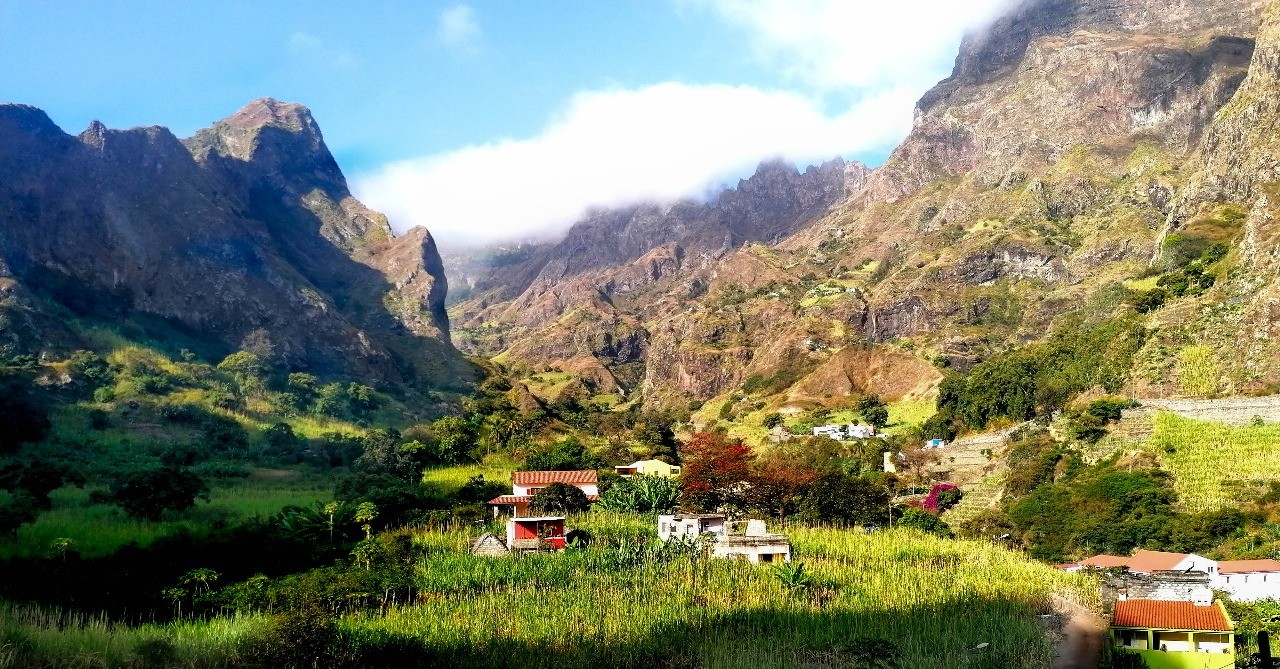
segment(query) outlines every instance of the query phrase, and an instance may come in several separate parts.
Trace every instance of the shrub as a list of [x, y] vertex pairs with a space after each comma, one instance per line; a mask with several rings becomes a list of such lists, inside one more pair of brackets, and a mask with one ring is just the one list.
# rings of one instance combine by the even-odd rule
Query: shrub
[[208, 488], [204, 481], [184, 467], [166, 465], [156, 469], [138, 471], [121, 475], [111, 483], [109, 498], [131, 516], [155, 521], [160, 519], [165, 510], [182, 511], [193, 507], [197, 499], [208, 500]]
[[564, 483], [556, 482], [548, 485], [535, 493], [532, 498], [530, 508], [535, 511], [545, 513], [567, 514], [584, 512], [589, 508], [590, 504], [585, 493], [579, 488]]
[[912, 528], [944, 537], [952, 537], [952, 531], [946, 523], [936, 516], [918, 508], [912, 507], [907, 507], [900, 518], [896, 522], [896, 526]]

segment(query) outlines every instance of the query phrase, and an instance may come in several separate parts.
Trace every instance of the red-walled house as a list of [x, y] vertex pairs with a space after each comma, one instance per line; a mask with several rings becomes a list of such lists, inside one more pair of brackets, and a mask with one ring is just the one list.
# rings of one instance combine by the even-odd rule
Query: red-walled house
[[513, 518], [508, 520], [506, 538], [508, 548], [512, 550], [562, 550], [565, 545], [565, 517], [547, 517]]
[[585, 493], [589, 502], [598, 501], [597, 471], [593, 470], [575, 470], [573, 471], [518, 471], [513, 474], [513, 491], [511, 495], [502, 495], [491, 500], [487, 503], [493, 507], [495, 517], [505, 510], [511, 515], [519, 517], [526, 516], [529, 511], [529, 505], [534, 494], [551, 483], [559, 482], [577, 487]]

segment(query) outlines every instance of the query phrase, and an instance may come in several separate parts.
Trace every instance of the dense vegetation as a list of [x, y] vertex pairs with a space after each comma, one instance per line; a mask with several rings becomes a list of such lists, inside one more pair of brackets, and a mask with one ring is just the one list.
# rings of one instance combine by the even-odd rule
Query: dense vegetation
[[[1182, 504], [1172, 476], [1163, 469], [1161, 458], [1149, 451], [1126, 454], [1117, 453], [1090, 465], [1085, 463], [1082, 453], [1069, 442], [1061, 442], [1042, 429], [1027, 428], [1015, 434], [1007, 454], [1010, 469], [1004, 483], [1002, 510], [991, 510], [968, 520], [959, 528], [964, 535], [995, 537], [1007, 534], [1037, 558], [1054, 563], [1101, 553], [1128, 555], [1138, 548], [1235, 556], [1243, 552], [1237, 544], [1244, 537], [1270, 533], [1280, 518], [1275, 501], [1263, 496], [1238, 506], [1204, 510]], [[1254, 546], [1250, 554], [1265, 558], [1278, 546], [1267, 542]]]
[[656, 543], [651, 518], [594, 514], [570, 519], [596, 538], [590, 547], [565, 553], [482, 559], [466, 553], [469, 531], [416, 529], [390, 532], [371, 539], [377, 548], [324, 567], [284, 577], [257, 577], [236, 583], [190, 577], [193, 602], [227, 612], [206, 620], [126, 627], [97, 617], [66, 627], [56, 617], [28, 607], [0, 608], [0, 628], [12, 663], [65, 663], [90, 652], [102, 666], [312, 666], [322, 657], [324, 666], [432, 666], [441, 662], [469, 667], [587, 667], [607, 656], [614, 666], [792, 667], [796, 666], [961, 667], [1037, 667], [1046, 664], [1052, 650], [1035, 616], [1049, 610], [1055, 592], [1089, 601], [1090, 581], [1057, 572], [986, 543], [944, 541], [910, 531], [861, 535], [795, 526], [787, 528], [802, 562], [775, 569], [701, 558], [686, 545]]

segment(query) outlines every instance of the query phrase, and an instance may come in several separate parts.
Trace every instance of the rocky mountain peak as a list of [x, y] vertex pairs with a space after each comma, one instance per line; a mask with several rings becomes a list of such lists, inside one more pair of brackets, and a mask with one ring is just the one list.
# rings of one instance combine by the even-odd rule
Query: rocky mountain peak
[[319, 130], [309, 109], [301, 104], [282, 102], [269, 97], [254, 99], [238, 111], [223, 121], [226, 125], [247, 129], [257, 129], [268, 125], [282, 128], [291, 132], [308, 132], [319, 136]]
[[192, 333], [213, 350], [234, 350], [249, 332], [268, 331], [282, 365], [374, 383], [436, 386], [465, 383], [472, 371], [451, 346], [444, 309], [445, 283], [436, 248], [424, 229], [396, 239], [385, 217], [355, 200], [306, 107], [263, 98], [184, 142], [161, 126], [113, 130], [96, 121], [76, 138], [63, 132], [38, 109], [17, 105], [0, 105], [0, 266], [7, 275], [4, 290], [18, 299], [0, 301], [0, 350], [36, 351], [83, 347], [75, 332], [49, 315], [51, 302], [81, 314], [146, 329], [156, 318]]

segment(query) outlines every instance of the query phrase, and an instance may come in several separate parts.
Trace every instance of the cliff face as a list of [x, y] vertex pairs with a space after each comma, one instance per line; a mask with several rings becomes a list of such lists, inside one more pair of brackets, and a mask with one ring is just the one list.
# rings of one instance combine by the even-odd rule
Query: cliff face
[[0, 271], [5, 279], [3, 343], [17, 352], [77, 346], [76, 336], [55, 313], [59, 306], [80, 316], [144, 329], [174, 328], [225, 350], [235, 349], [249, 332], [266, 330], [282, 365], [387, 384], [442, 386], [465, 384], [471, 372], [450, 343], [444, 304], [445, 282], [441, 262], [428, 232], [419, 229], [395, 239], [385, 218], [353, 198], [308, 109], [263, 98], [184, 142], [160, 127], [110, 130], [95, 122], [79, 136], [66, 135], [38, 109], [19, 105], [0, 105]]
[[[904, 396], [925, 394], [938, 377], [932, 369], [893, 362], [905, 347], [919, 360], [962, 367], [1011, 345], [1041, 338], [1062, 314], [1112, 318], [1158, 273], [1170, 271], [1167, 249], [1219, 241], [1230, 244], [1244, 271], [1222, 271], [1225, 280], [1203, 296], [1176, 301], [1150, 317], [1159, 334], [1143, 354], [1138, 384], [1174, 384], [1177, 351], [1211, 332], [1248, 332], [1253, 358], [1232, 363], [1254, 371], [1236, 376], [1280, 380], [1280, 362], [1273, 361], [1277, 256], [1271, 188], [1280, 169], [1273, 138], [1280, 111], [1274, 14], [1262, 27], [1262, 0], [1027, 0], [963, 42], [952, 75], [920, 99], [912, 132], [882, 167], [846, 173], [843, 198], [810, 200], [816, 205], [726, 213], [728, 220], [748, 219], [750, 233], [718, 244], [720, 230], [676, 207], [601, 213], [576, 226], [559, 245], [515, 249], [513, 261], [474, 282], [482, 295], [454, 307], [466, 345], [512, 364], [590, 372], [646, 394], [646, 401], [705, 400], [744, 387], [766, 387], [792, 400], [812, 399], [845, 360], [910, 376], [913, 383], [889, 382], [873, 374], [836, 384]], [[1232, 207], [1253, 212], [1244, 226], [1233, 227]], [[690, 228], [704, 233], [688, 244]]]
[[[527, 246], [506, 254], [514, 259], [477, 267], [473, 261], [465, 270], [473, 297], [453, 308], [459, 324], [457, 339], [462, 349], [489, 354], [504, 353], [504, 359], [535, 366], [554, 364], [572, 368], [608, 390], [637, 390], [654, 366], [648, 359], [654, 319], [707, 292], [708, 273], [717, 271], [723, 258], [752, 243], [774, 243], [822, 215], [863, 185], [867, 171], [863, 165], [835, 160], [800, 172], [779, 160], [762, 163], [753, 176], [703, 202], [688, 201], [647, 204], [595, 212], [576, 223], [560, 243]], [[709, 388], [718, 389], [725, 383], [700, 381]], [[723, 375], [727, 382], [737, 378], [737, 370]]]

